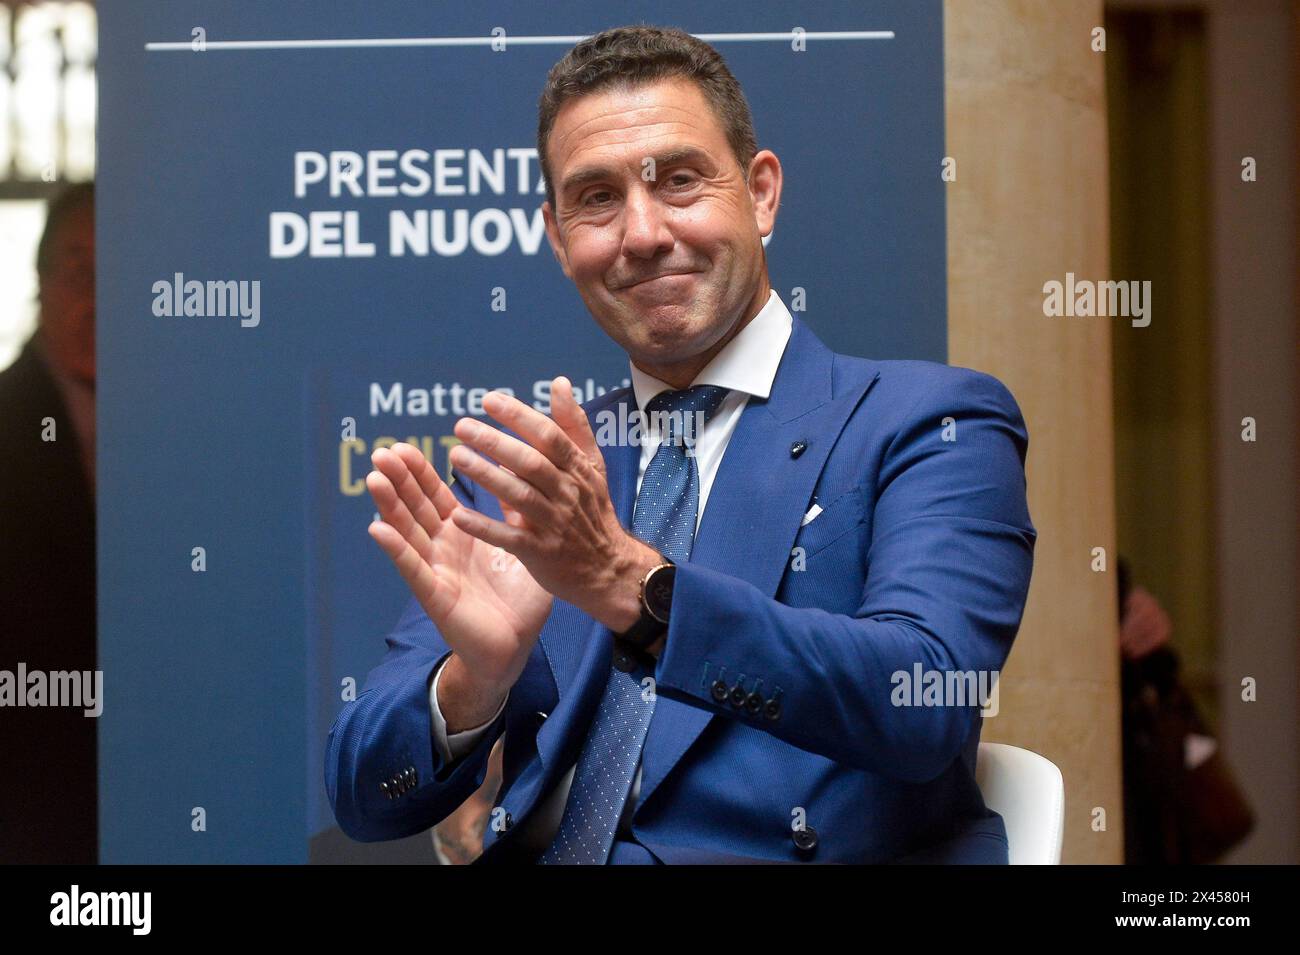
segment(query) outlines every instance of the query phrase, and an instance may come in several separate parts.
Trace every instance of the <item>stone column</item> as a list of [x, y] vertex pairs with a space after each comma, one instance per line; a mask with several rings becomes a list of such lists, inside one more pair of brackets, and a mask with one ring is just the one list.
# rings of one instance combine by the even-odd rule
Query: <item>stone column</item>
[[[1030, 438], [1027, 473], [1031, 517], [1039, 534], [1030, 594], [1022, 626], [1000, 685], [999, 715], [986, 721], [982, 738], [1026, 747], [1051, 759], [1063, 772], [1066, 787], [1064, 863], [1122, 863], [1123, 836], [1111, 368], [1111, 318], [1046, 317], [1043, 308], [1045, 281], [1065, 281], [1067, 272], [1095, 281], [1109, 278], [1107, 133], [1103, 53], [1093, 52], [1091, 30], [1103, 25], [1102, 2], [1018, 2], [1014, 0], [946, 0], [944, 7], [946, 154], [956, 160], [956, 180], [947, 184], [949, 363], [987, 371], [1009, 387], [1024, 411]], [[1094, 548], [1105, 548], [1106, 572], [1093, 570]]]

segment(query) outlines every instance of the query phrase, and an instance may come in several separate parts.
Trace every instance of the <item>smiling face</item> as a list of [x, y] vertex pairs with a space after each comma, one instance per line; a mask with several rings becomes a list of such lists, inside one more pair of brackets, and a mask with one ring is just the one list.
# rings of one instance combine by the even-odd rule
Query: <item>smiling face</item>
[[781, 187], [780, 163], [770, 151], [759, 151], [750, 164], [748, 182], [711, 107], [697, 84], [679, 77], [625, 89], [604, 90], [571, 100], [558, 112], [547, 146], [557, 206], [543, 205], [548, 237], [559, 262], [599, 324], [639, 367], [675, 387], [683, 387], [767, 302], [770, 290], [761, 238], [772, 231]]

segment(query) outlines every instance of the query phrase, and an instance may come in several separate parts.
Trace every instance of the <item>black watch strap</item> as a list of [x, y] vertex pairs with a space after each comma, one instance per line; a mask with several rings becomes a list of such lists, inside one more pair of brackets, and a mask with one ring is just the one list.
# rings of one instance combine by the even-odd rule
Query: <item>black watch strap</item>
[[621, 641], [639, 649], [646, 649], [668, 630], [668, 610], [670, 606], [673, 582], [676, 565], [670, 560], [649, 569], [641, 581], [640, 591], [641, 616], [628, 630], [615, 636]]

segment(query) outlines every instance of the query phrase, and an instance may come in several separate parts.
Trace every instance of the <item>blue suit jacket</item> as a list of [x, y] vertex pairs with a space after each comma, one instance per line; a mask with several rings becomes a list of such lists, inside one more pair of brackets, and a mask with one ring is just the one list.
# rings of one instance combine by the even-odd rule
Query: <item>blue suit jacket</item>
[[[1030, 580], [1035, 538], [1025, 498], [1026, 427], [1013, 396], [991, 375], [931, 362], [869, 360], [832, 353], [797, 316], [768, 400], [749, 399], [721, 462], [688, 563], [678, 567], [667, 645], [656, 667], [656, 706], [643, 751], [641, 794], [632, 822], [635, 838], [663, 862], [1007, 862], [1006, 833], [1000, 816], [985, 807], [973, 776], [981, 722], [977, 701], [969, 706], [897, 706], [893, 675], [900, 671], [1001, 671], [1019, 625]], [[329, 734], [325, 767], [327, 793], [341, 829], [357, 841], [407, 837], [439, 823], [482, 784], [492, 743], [504, 731], [503, 776], [495, 820], [486, 833], [482, 863], [527, 858], [510, 834], [576, 760], [611, 665], [610, 631], [574, 606], [557, 600], [504, 710], [475, 750], [448, 766], [433, 747], [427, 681], [450, 650], [427, 615], [412, 601], [356, 700], [345, 704]], [[640, 451], [631, 445], [604, 448], [612, 499], [625, 527], [631, 526]], [[452, 486], [462, 503], [501, 519], [494, 497], [459, 475]], [[636, 403], [628, 388], [589, 401], [588, 416]], [[390, 797], [379, 786], [406, 772], [405, 793]], [[800, 521], [815, 501], [824, 510], [803, 527]]]

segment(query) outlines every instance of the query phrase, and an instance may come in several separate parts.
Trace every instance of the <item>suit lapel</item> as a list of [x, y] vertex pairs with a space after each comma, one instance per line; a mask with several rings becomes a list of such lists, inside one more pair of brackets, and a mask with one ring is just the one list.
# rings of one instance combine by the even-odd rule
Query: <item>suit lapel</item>
[[[797, 316], [768, 399], [750, 398], [723, 455], [693, 547], [691, 561], [747, 581], [768, 596], [775, 596], [803, 515], [831, 449], [849, 417], [879, 373], [851, 383], [833, 382], [834, 355]], [[546, 626], [539, 637], [559, 693], [559, 704], [537, 733], [537, 749], [549, 777], [575, 761], [607, 679], [612, 660], [611, 630], [584, 614], [574, 612], [572, 625]], [[659, 695], [643, 752], [640, 802], [642, 806], [714, 716], [711, 711]], [[623, 527], [631, 529], [640, 457], [640, 445], [627, 443], [603, 447], [611, 499]], [[625, 422], [636, 406], [631, 388], [613, 392], [587, 409], [594, 433], [598, 431], [597, 415], [606, 412]], [[804, 441], [806, 450], [792, 458], [791, 445]]]
[[[797, 317], [768, 399], [750, 398], [729, 441], [707, 501], [690, 560], [748, 582], [768, 597], [774, 596], [785, 571], [795, 536], [831, 449], [849, 417], [879, 373], [840, 388], [838, 396], [832, 379], [834, 354]], [[644, 804], [714, 716], [710, 710], [659, 695], [644, 747], [639, 807]], [[795, 442], [803, 442], [807, 448], [796, 457], [790, 451]], [[687, 606], [673, 611], [690, 613]]]

